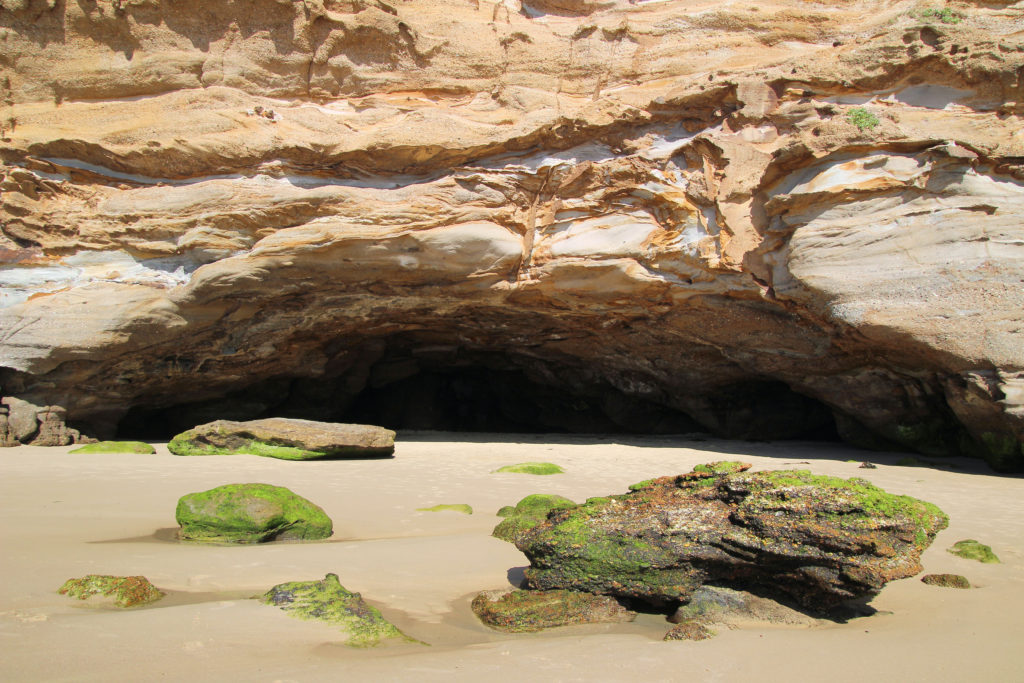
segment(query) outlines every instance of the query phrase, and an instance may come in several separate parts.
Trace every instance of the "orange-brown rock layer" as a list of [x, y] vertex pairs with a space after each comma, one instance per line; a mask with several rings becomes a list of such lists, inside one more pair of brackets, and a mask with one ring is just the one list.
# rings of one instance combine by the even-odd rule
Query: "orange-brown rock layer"
[[[2, 0], [0, 11], [0, 393], [40, 406], [62, 406], [71, 422], [109, 432], [125, 417], [184, 403], [166, 434], [215, 418], [247, 419], [274, 414], [352, 421], [389, 386], [422, 412], [443, 385], [455, 404], [468, 381], [475, 397], [506, 380], [501, 414], [553, 428], [590, 428], [560, 396], [594, 405], [620, 428], [672, 430], [692, 424], [735, 436], [800, 434], [834, 418], [841, 436], [860, 443], [982, 455], [1000, 469], [1024, 469], [1024, 292], [1024, 125], [1024, 9], [1005, 3], [959, 3], [940, 15], [928, 3], [855, 0], [838, 5], [788, 0], [752, 3], [511, 0], [457, 3], [242, 0], [231, 2]], [[17, 440], [0, 414], [0, 442]]]

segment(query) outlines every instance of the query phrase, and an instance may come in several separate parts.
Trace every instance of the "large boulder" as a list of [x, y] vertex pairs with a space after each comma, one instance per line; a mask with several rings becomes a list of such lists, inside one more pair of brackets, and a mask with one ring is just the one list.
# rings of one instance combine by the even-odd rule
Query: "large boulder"
[[332, 521], [321, 508], [286, 488], [259, 483], [225, 485], [206, 491], [189, 494], [180, 498], [176, 510], [176, 520], [181, 527], [179, 536], [182, 540], [221, 543], [255, 543], [279, 540], [316, 540], [330, 537], [333, 532]]
[[176, 455], [210, 455], [251, 454], [290, 460], [303, 460], [344, 457], [379, 457], [393, 455], [395, 431], [370, 425], [331, 423], [285, 418], [267, 418], [242, 422], [219, 420], [198, 426], [175, 436], [168, 445], [169, 450]]
[[705, 467], [702, 471], [648, 481], [629, 493], [590, 501], [577, 507], [552, 510], [546, 520], [516, 537], [516, 544], [532, 563], [525, 573], [528, 587], [541, 590], [568, 589], [647, 601], [661, 606], [685, 602], [705, 581], [725, 584], [791, 599], [809, 610], [828, 611], [847, 600], [875, 596], [887, 581], [911, 576], [921, 571], [920, 554], [949, 520], [936, 506], [909, 497], [890, 494], [861, 479], [846, 480], [799, 471], [746, 472], [727, 467]]

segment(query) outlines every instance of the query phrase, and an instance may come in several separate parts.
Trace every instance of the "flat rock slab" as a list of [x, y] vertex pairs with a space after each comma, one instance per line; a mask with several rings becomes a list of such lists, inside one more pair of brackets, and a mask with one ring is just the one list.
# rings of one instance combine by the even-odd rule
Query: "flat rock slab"
[[487, 626], [501, 631], [512, 632], [531, 632], [549, 628], [577, 624], [627, 622], [636, 619], [636, 613], [624, 607], [612, 597], [568, 590], [539, 591], [517, 590], [482, 591], [472, 602], [472, 610]]
[[395, 432], [378, 426], [354, 424], [331, 423], [289, 418], [267, 418], [242, 422], [219, 420], [201, 425], [175, 436], [168, 445], [169, 450], [176, 455], [216, 455], [251, 454], [290, 460], [304, 460], [346, 457], [384, 457], [393, 455]]

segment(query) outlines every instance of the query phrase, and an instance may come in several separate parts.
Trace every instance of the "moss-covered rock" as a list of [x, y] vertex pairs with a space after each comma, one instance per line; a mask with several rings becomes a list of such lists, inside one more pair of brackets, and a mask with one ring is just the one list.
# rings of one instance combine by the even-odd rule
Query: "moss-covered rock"
[[563, 473], [565, 472], [560, 466], [550, 463], [530, 462], [505, 466], [493, 471], [496, 473], [515, 473], [539, 475], [549, 475]]
[[198, 426], [175, 436], [167, 446], [172, 454], [187, 456], [248, 454], [289, 460], [304, 460], [345, 457], [380, 457], [393, 455], [395, 434], [392, 430], [370, 425], [328, 423], [286, 418], [268, 418], [244, 422], [220, 420]]
[[951, 588], [966, 589], [970, 589], [971, 585], [968, 579], [962, 575], [950, 574], [929, 574], [922, 577], [921, 581], [928, 585]]
[[547, 494], [532, 494], [525, 497], [514, 506], [506, 506], [498, 510], [497, 515], [506, 518], [494, 528], [491, 535], [497, 538], [511, 542], [515, 542], [519, 535], [529, 530], [546, 519], [549, 512], [553, 510], [576, 507], [576, 503], [562, 496]]
[[155, 454], [157, 450], [151, 445], [143, 442], [133, 441], [101, 441], [94, 443], [88, 444], [70, 451], [68, 453], [77, 454], [116, 454], [120, 453], [143, 454]]
[[278, 540], [311, 540], [327, 538], [333, 533], [332, 522], [322, 509], [286, 488], [259, 483], [225, 485], [206, 491], [186, 495], [179, 500], [176, 511], [176, 520], [181, 527], [179, 535], [182, 540], [221, 543], [257, 543]]
[[918, 574], [920, 554], [949, 520], [936, 506], [909, 497], [890, 494], [862, 479], [845, 480], [804, 471], [736, 472], [722, 473], [703, 471], [656, 479], [638, 490], [609, 498], [604, 502], [551, 511], [544, 520], [514, 539], [532, 565], [525, 573], [528, 587], [540, 590], [566, 589], [640, 599], [659, 604], [684, 602], [706, 581], [727, 581], [792, 599], [808, 609], [827, 610], [845, 601], [875, 595], [887, 581]]
[[418, 508], [417, 511], [437, 512], [446, 511], [451, 511], [458, 512], [469, 515], [474, 514], [471, 506], [467, 504], [439, 504], [431, 507]]
[[999, 559], [989, 546], [972, 539], [959, 541], [946, 551], [950, 553], [966, 559], [969, 559], [984, 563], [1000, 563]]
[[261, 599], [262, 603], [280, 607], [292, 616], [306, 620], [322, 621], [338, 627], [349, 636], [345, 644], [357, 647], [375, 646], [383, 641], [396, 639], [411, 642], [419, 642], [407, 636], [383, 617], [379, 610], [367, 604], [358, 593], [350, 592], [342, 586], [337, 574], [329, 573], [322, 581], [299, 581], [280, 584], [270, 589]]
[[548, 628], [574, 624], [623, 622], [635, 619], [636, 613], [627, 609], [611, 597], [565, 590], [543, 591], [487, 591], [475, 596], [471, 606], [473, 611], [488, 627], [507, 632], [533, 632]]
[[126, 608], [150, 603], [161, 599], [165, 594], [155, 587], [143, 576], [118, 576], [89, 574], [83, 577], [67, 580], [58, 591], [58, 593], [83, 600], [96, 596], [111, 598], [116, 606]]

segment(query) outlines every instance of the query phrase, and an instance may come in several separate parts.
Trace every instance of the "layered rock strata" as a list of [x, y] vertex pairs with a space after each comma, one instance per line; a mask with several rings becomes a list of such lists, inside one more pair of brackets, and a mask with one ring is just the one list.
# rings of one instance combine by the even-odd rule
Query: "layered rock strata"
[[[0, 384], [3, 395], [67, 410], [67, 419], [102, 435], [126, 420], [168, 418], [167, 435], [215, 418], [248, 419], [275, 414], [355, 422], [377, 401], [393, 426], [446, 426], [429, 408], [443, 389], [456, 407], [490, 405], [509, 422], [563, 429], [594, 429], [575, 406], [581, 402], [616, 427], [640, 431], [706, 429], [736, 437], [808, 434], [834, 420], [840, 436], [867, 445], [981, 455], [1001, 469], [1024, 469], [1024, 292], [1024, 108], [1024, 11], [1017, 2], [958, 3], [943, 14], [927, 3], [855, 0], [837, 5], [784, 0], [754, 3], [509, 0], [458, 3], [241, 0], [233, 3], [3, 0], [0, 16], [0, 174]], [[456, 426], [494, 423], [460, 414]]]

